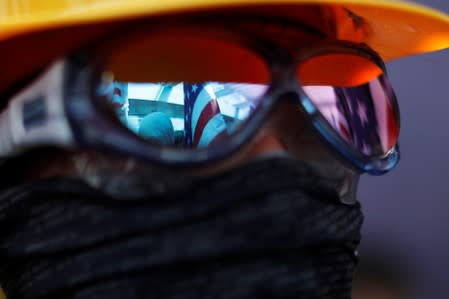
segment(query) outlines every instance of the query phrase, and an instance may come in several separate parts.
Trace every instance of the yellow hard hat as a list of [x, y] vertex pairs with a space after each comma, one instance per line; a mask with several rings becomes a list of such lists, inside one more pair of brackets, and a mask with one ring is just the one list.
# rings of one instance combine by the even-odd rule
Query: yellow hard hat
[[133, 0], [129, 1], [121, 0], [0, 0], [0, 53], [3, 69], [0, 79], [0, 91], [29, 73], [48, 63], [58, 55], [62, 55], [88, 39], [94, 39], [96, 35], [108, 30], [108, 24], [129, 19], [191, 13], [206, 14], [224, 10], [252, 12], [285, 17], [313, 23], [321, 27], [332, 21], [332, 33], [336, 38], [365, 43], [378, 52], [383, 59], [387, 61], [397, 58], [441, 49], [449, 47], [449, 16], [436, 10], [403, 0]]

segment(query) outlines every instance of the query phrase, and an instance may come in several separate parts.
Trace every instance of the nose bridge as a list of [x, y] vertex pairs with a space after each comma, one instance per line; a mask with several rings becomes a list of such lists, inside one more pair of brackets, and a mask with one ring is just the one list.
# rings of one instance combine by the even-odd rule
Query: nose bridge
[[277, 74], [278, 77], [274, 79], [271, 87], [272, 91], [270, 96], [272, 99], [272, 106], [267, 120], [264, 126], [264, 128], [283, 139], [287, 133], [290, 136], [298, 134], [302, 135], [307, 124], [307, 117], [305, 111], [301, 105], [300, 96], [301, 98], [301, 91], [300, 83], [294, 75], [293, 77], [291, 70], [288, 68], [282, 68]]
[[279, 140], [279, 143], [283, 145], [286, 152], [293, 156], [305, 161], [315, 161], [325, 163], [335, 164], [337, 160], [321, 139], [318, 132], [314, 129], [306, 112], [296, 100], [298, 95], [294, 93], [284, 93], [279, 101], [272, 111], [268, 119], [263, 128], [264, 134]]
[[271, 98], [271, 103], [266, 103], [271, 106], [270, 108], [269, 115], [263, 127], [274, 134], [280, 136], [286, 133], [281, 131], [291, 131], [291, 135], [295, 132], [301, 132], [306, 123], [305, 111], [301, 104], [301, 85], [296, 76], [294, 71], [297, 66], [293, 63], [286, 64], [279, 62], [271, 66], [271, 84], [269, 92], [269, 98]]
[[285, 102], [296, 103], [300, 105], [301, 88], [301, 84], [298, 79], [295, 73], [296, 65], [294, 62], [289, 64], [279, 64], [272, 67], [271, 89], [272, 93], [272, 97], [277, 105], [277, 104]]

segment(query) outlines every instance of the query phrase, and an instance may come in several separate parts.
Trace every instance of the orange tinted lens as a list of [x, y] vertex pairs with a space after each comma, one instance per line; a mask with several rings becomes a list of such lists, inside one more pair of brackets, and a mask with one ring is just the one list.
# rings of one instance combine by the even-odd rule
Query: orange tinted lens
[[114, 74], [114, 79], [119, 81], [146, 82], [180, 82], [203, 82], [207, 81], [226, 82], [259, 83], [266, 84], [270, 78], [267, 68], [262, 59], [250, 51], [232, 42], [209, 36], [197, 31], [183, 29], [173, 30], [151, 32], [128, 40], [110, 50], [107, 60], [106, 68]]
[[297, 72], [298, 78], [303, 85], [326, 85], [342, 87], [346, 87], [357, 86], [368, 82], [380, 76], [383, 72], [383, 70], [373, 62], [360, 56], [352, 54], [327, 54], [313, 57], [309, 59], [298, 67]]

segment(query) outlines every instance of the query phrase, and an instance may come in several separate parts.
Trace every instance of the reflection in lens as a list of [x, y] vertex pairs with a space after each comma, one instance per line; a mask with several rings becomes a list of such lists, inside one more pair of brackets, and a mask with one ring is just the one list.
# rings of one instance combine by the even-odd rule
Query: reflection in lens
[[356, 149], [362, 153], [369, 156], [384, 155], [395, 146], [399, 133], [399, 125], [398, 118], [394, 109], [395, 96], [385, 75], [360, 86], [350, 87], [308, 86], [304, 87], [304, 91], [308, 97], [314, 104], [327, 121], [342, 138]]
[[[208, 31], [201, 27], [184, 25], [180, 27], [176, 26], [164, 26], [163, 30], [157, 27], [125, 37], [120, 43], [105, 46], [102, 63], [104, 72], [97, 92], [100, 105], [108, 104], [123, 124], [136, 134], [150, 142], [178, 148], [205, 148], [222, 145], [245, 124], [252, 114], [266, 90], [270, 77], [269, 69], [262, 58], [230, 37], [225, 39], [219, 30]], [[120, 100], [114, 100], [114, 89], [117, 85], [127, 92], [122, 92]]]
[[[110, 82], [103, 80], [98, 92], [104, 102], [113, 108], [121, 122], [140, 137], [157, 144], [168, 146], [186, 148], [205, 148], [223, 143], [244, 124], [252, 114], [266, 90], [268, 86], [260, 84], [222, 83], [214, 82], [200, 83], [126, 83]], [[118, 85], [127, 92], [121, 92], [121, 99], [113, 92]], [[118, 106], [117, 102], [124, 103]]]
[[115, 110], [119, 118], [123, 123], [127, 123], [128, 112], [129, 108], [128, 97], [128, 86], [126, 83], [116, 82], [112, 81], [112, 74], [105, 73], [102, 79], [102, 84], [98, 87], [97, 92], [99, 96], [103, 97], [105, 101], [109, 103]]
[[381, 68], [371, 60], [359, 55], [344, 53], [319, 55], [311, 58], [299, 66], [297, 72], [298, 79], [302, 83], [304, 92], [325, 119], [338, 135], [354, 149], [367, 156], [375, 156], [384, 155], [396, 145], [399, 133], [399, 118], [395, 96], [388, 79]]
[[[140, 119], [139, 124], [138, 131], [138, 135], [145, 138], [149, 140], [153, 140], [158, 143], [166, 145], [175, 145], [175, 131], [171, 120], [168, 114], [164, 112], [156, 112], [152, 112]], [[128, 123], [123, 123], [126, 125]]]

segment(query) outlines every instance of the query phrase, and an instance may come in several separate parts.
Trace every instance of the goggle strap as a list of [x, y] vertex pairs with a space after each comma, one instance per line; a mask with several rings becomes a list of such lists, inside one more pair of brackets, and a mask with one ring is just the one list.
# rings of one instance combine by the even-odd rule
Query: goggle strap
[[68, 121], [64, 107], [63, 92], [63, 88], [65, 64], [62, 59], [56, 62], [27, 88], [12, 98], [8, 105], [0, 115], [0, 156], [6, 156], [10, 155], [14, 152], [20, 152], [30, 147], [34, 147], [37, 145], [54, 145], [70, 147], [74, 144], [72, 131]]

